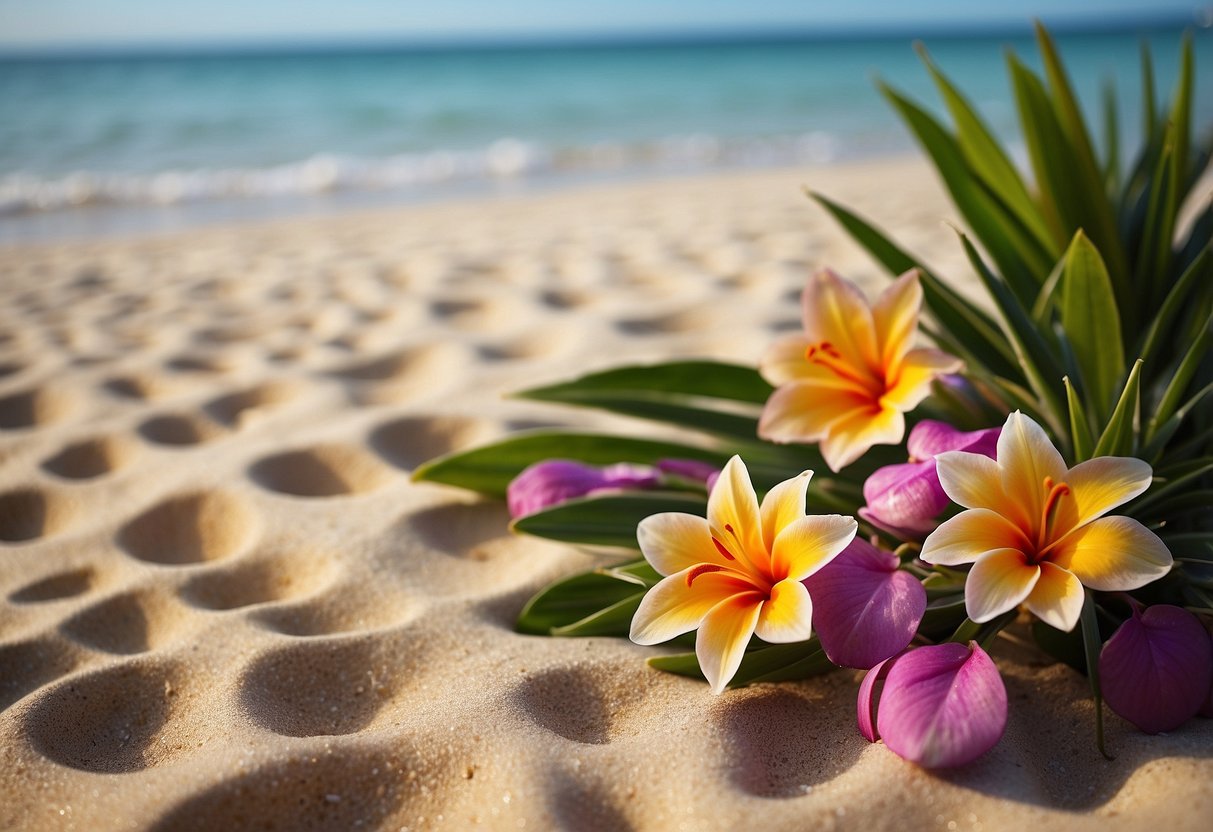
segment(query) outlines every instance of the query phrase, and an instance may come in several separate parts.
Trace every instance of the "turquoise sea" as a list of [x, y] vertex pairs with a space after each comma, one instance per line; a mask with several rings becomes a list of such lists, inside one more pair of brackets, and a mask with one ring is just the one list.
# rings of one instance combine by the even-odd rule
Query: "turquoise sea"
[[[583, 182], [590, 179], [660, 175], [749, 166], [813, 165], [911, 150], [911, 141], [874, 87], [879, 77], [939, 110], [932, 87], [908, 36], [777, 37], [700, 41], [439, 48], [385, 47], [0, 59], [0, 241], [174, 227], [221, 217], [270, 215]], [[923, 36], [938, 64], [958, 82], [1015, 152], [1014, 104], [1004, 72], [1006, 48], [1038, 65], [1032, 38], [1025, 33]], [[1096, 103], [1102, 83], [1113, 78], [1125, 105], [1120, 118], [1128, 130], [1139, 127], [1139, 32], [1065, 33], [1057, 38], [1083, 100]], [[1213, 125], [1213, 32], [1197, 30], [1197, 125]], [[1178, 71], [1178, 29], [1149, 32], [1160, 88], [1168, 95]]]

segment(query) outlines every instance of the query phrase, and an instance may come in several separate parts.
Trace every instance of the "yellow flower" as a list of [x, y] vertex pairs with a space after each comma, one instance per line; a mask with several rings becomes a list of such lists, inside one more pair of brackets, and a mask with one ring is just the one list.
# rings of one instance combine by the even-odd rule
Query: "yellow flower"
[[735, 674], [752, 634], [772, 644], [804, 641], [811, 637], [812, 603], [803, 581], [835, 557], [855, 537], [856, 520], [838, 515], [805, 515], [806, 489], [812, 472], [805, 472], [770, 489], [760, 507], [744, 463], [736, 455], [729, 460], [709, 496], [707, 519], [683, 513], [662, 513], [648, 517], [638, 525], [638, 541], [647, 560], [664, 578], [647, 593], [632, 620], [631, 639], [638, 644], [653, 645], [697, 629], [696, 651], [699, 664], [714, 693], [720, 693]]
[[1136, 589], [1165, 575], [1173, 560], [1163, 541], [1135, 520], [1121, 516], [1103, 517], [1107, 512], [1146, 491], [1153, 475], [1148, 463], [1134, 458], [1099, 457], [1068, 468], [1040, 425], [1018, 411], [1010, 414], [998, 440], [997, 459], [961, 452], [944, 453], [936, 458], [941, 485], [953, 501], [968, 509], [940, 526], [926, 540], [920, 558], [929, 563], [949, 566], [974, 563], [965, 584], [967, 615], [976, 622], [988, 621], [1022, 603], [1044, 622], [1063, 631], [1072, 630], [1081, 613], [1085, 586], [1102, 592]]
[[759, 366], [764, 379], [778, 388], [766, 402], [759, 426], [760, 437], [779, 443], [818, 443], [828, 467], [837, 471], [853, 462], [874, 445], [899, 443], [905, 433], [904, 413], [913, 409], [929, 394], [931, 381], [940, 374], [960, 371], [964, 362], [935, 348], [911, 348], [923, 297], [916, 270], [908, 272], [888, 287], [871, 307], [857, 287], [829, 270], [821, 270], [810, 279], [803, 294], [803, 335], [786, 337], [772, 345]]

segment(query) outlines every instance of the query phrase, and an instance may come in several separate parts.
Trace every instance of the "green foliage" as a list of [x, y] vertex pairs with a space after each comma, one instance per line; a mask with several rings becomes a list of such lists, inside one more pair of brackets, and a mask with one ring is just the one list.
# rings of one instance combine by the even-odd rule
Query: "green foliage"
[[[1151, 463], [1160, 483], [1182, 478], [1195, 492], [1213, 491], [1210, 473], [1190, 474], [1189, 462], [1213, 455], [1213, 203], [1194, 213], [1195, 220], [1183, 226], [1179, 220], [1209, 164], [1213, 134], [1199, 141], [1193, 134], [1194, 58], [1190, 35], [1183, 40], [1178, 83], [1169, 104], [1159, 103], [1149, 49], [1142, 49], [1143, 103], [1141, 145], [1123, 167], [1114, 88], [1105, 87], [1102, 154], [1098, 152], [1054, 41], [1042, 26], [1036, 31], [1043, 72], [1039, 75], [1013, 54], [1007, 54], [1008, 72], [1028, 157], [1030, 178], [1017, 169], [977, 112], [923, 48], [919, 53], [947, 109], [950, 125], [891, 87], [880, 89], [932, 161], [968, 229], [959, 239], [998, 316], [992, 319], [969, 306], [927, 266], [912, 259], [872, 223], [822, 196], [812, 195], [891, 274], [915, 265], [923, 270], [924, 296], [939, 344], [966, 358], [968, 375], [1002, 396], [1004, 410], [1020, 408], [1045, 425], [1073, 464], [1100, 454], [1137, 454]], [[1169, 530], [1206, 535], [1213, 524], [1207, 503], [1181, 502], [1173, 493], [1168, 500], [1134, 503], [1143, 522], [1165, 522]]]

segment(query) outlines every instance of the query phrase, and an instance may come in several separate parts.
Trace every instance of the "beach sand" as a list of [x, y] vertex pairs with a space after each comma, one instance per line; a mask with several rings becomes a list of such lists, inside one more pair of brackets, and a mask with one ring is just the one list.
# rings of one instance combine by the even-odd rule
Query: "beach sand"
[[829, 265], [876, 291], [881, 273], [799, 189], [806, 183], [871, 216], [945, 275], [969, 274], [947, 220], [956, 216], [922, 162], [891, 159], [820, 170], [751, 172], [198, 231], [170, 237], [0, 249], [0, 829], [347, 829], [796, 830], [1201, 829], [1213, 813], [1213, 720], [1196, 720], [1168, 736], [1148, 737], [1108, 714], [1109, 762], [1096, 751], [1086, 681], [1012, 634], [993, 647], [1011, 699], [1008, 733], [992, 752], [963, 770], [931, 774], [862, 739], [855, 727], [856, 672], [710, 695], [705, 685], [646, 667], [653, 650], [615, 639], [552, 639], [515, 635], [511, 625], [526, 598], [552, 580], [599, 564], [601, 556], [507, 533], [505, 508], [455, 489], [409, 482], [423, 460], [534, 425], [565, 425], [650, 435], [658, 429], [626, 419], [505, 399], [505, 392], [627, 362], [699, 356], [753, 363], [776, 334], [798, 327], [798, 294], [810, 270]]

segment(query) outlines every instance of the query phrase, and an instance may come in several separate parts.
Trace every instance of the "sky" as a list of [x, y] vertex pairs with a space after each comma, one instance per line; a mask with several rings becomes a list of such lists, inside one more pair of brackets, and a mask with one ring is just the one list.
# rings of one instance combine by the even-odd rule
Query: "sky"
[[1047, 22], [1072, 21], [1105, 22], [1120, 15], [1140, 19], [1144, 14], [1212, 16], [1213, 3], [1178, 0], [1012, 0], [1001, 2], [974, 0], [850, 0], [844, 3], [821, 0], [489, 0], [145, 0], [0, 0], [0, 52], [85, 48], [168, 47], [191, 44], [334, 43], [357, 41], [443, 41], [644, 35], [697, 34], [876, 27], [893, 29], [1017, 25], [1039, 16]]

